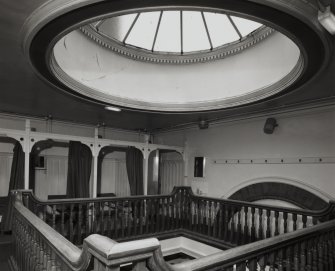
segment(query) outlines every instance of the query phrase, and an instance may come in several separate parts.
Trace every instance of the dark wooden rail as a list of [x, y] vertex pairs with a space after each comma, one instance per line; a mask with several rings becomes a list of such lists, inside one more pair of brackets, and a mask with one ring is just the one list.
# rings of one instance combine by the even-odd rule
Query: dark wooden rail
[[276, 270], [281, 271], [303, 271], [307, 270], [314, 271], [331, 271], [335, 270], [335, 219], [315, 226], [263, 240], [231, 249], [205, 257], [174, 265], [173, 269], [177, 271], [199, 271], [204, 270], [209, 271], [220, 270], [231, 271], [235, 270], [240, 271], [261, 271], [268, 270], [272, 271]]
[[110, 237], [115, 240], [129, 240], [139, 238], [155, 236], [181, 231], [197, 237], [221, 244], [227, 248], [268, 238], [311, 226], [334, 218], [335, 210], [335, 204], [331, 201], [326, 209], [318, 211], [313, 211], [289, 208], [284, 208], [238, 201], [198, 196], [194, 195], [189, 187], [176, 187], [169, 195], [99, 198], [95, 199], [72, 199], [40, 201], [29, 191], [22, 191], [24, 204], [39, 217], [73, 243], [80, 245], [85, 237], [95, 233]]
[[[164, 261], [158, 240], [154, 238], [120, 243], [114, 241], [105, 236], [94, 234], [84, 239], [81, 249], [75, 246], [24, 206], [22, 198], [24, 191], [13, 191], [13, 234], [14, 238], [13, 251], [10, 261], [11, 269], [20, 271], [47, 270], [56, 271], [69, 270], [74, 271], [89, 270], [93, 271], [110, 270], [120, 270], [121, 266], [126, 265], [133, 271], [143, 270], [154, 271], [206, 270], [210, 271], [219, 270], [231, 271], [236, 270], [262, 271], [266, 270], [291, 271], [295, 270], [330, 271], [334, 270], [335, 252], [335, 219], [317, 225], [272, 237], [249, 244], [244, 245], [208, 256], [171, 266]], [[185, 227], [189, 224], [194, 225], [192, 218], [194, 214], [191, 205], [195, 203], [191, 200], [192, 194], [186, 195], [185, 189], [181, 188], [175, 190], [183, 191], [184, 199], [179, 198], [177, 209], [178, 217], [181, 227]], [[321, 216], [311, 216], [315, 219], [320, 217], [323, 221], [325, 214], [330, 220], [331, 216], [325, 209]], [[208, 219], [217, 219], [220, 207], [213, 216], [207, 213]], [[239, 215], [235, 209], [230, 216], [230, 220]], [[208, 198], [196, 198], [203, 201]], [[302, 216], [307, 215], [304, 210]], [[274, 225], [277, 220], [275, 215]], [[136, 208], [129, 205], [128, 208]], [[255, 215], [252, 210], [251, 215]], [[211, 210], [207, 208], [203, 210]]]
[[122, 243], [118, 243], [104, 236], [94, 234], [84, 239], [82, 249], [77, 247], [37, 217], [22, 204], [22, 193], [14, 191], [13, 198], [13, 207], [14, 211], [13, 218], [13, 250], [9, 262], [11, 270], [22, 271], [82, 271], [87, 270], [94, 271], [111, 270], [120, 270], [121, 264], [126, 264], [131, 267], [131, 270], [164, 271], [171, 270], [163, 259], [158, 240], [154, 238]]

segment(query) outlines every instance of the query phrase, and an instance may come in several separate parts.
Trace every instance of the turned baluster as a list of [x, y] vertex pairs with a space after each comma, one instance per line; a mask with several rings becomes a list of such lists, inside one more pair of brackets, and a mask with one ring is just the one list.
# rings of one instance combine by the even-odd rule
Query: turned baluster
[[307, 245], [306, 263], [306, 270], [308, 271], [312, 271], [313, 252], [312, 251], [313, 246], [313, 242], [310, 238], [310, 240], [308, 240]]
[[120, 222], [119, 217], [119, 205], [118, 201], [115, 201], [114, 204], [114, 237], [115, 239], [119, 237], [119, 220]]
[[286, 253], [286, 271], [291, 271], [292, 269], [292, 248], [290, 245], [288, 248], [287, 246]]
[[271, 252], [268, 256], [269, 271], [275, 271], [275, 261], [276, 257], [275, 252]]
[[73, 213], [74, 205], [72, 204], [70, 204], [70, 213], [69, 222], [70, 230], [69, 228], [70, 234], [70, 241], [73, 242], [73, 225], [74, 211]]
[[267, 222], [266, 237], [266, 238], [270, 238], [271, 236], [271, 225], [270, 227], [271, 223], [271, 210], [267, 209], [266, 212]]
[[274, 214], [275, 218], [275, 229], [274, 234], [275, 236], [279, 235], [279, 212], [277, 211], [276, 210]]
[[297, 214], [294, 213], [292, 216], [293, 224], [293, 231], [296, 231], [297, 229]]
[[278, 271], [284, 271], [283, 258], [283, 249], [279, 249], [277, 256], [277, 267]]
[[134, 204], [133, 217], [133, 235], [135, 235], [136, 237], [137, 233], [137, 228], [138, 228], [137, 224], [139, 219], [138, 216], [138, 202], [136, 199], [133, 204]]
[[56, 227], [56, 205], [53, 205], [52, 208], [52, 228], [55, 229]]
[[126, 220], [127, 236], [131, 236], [131, 230], [132, 226], [131, 219], [132, 212], [134, 211], [133, 208], [133, 201], [128, 200], [128, 206], [126, 212]]
[[248, 262], [248, 267], [249, 271], [257, 271], [257, 259], [250, 259]]
[[247, 270], [246, 263], [244, 262], [240, 262], [242, 263], [237, 263], [236, 266], [236, 271], [246, 271]]
[[42, 218], [45, 223], [46, 221], [47, 207], [47, 205], [43, 205], [43, 217]]
[[156, 219], [155, 232], [160, 232], [160, 223], [161, 207], [161, 201], [159, 198], [155, 200], [155, 213]]
[[171, 224], [172, 229], [176, 228], [175, 227], [175, 204], [174, 197], [171, 197], [171, 202], [170, 206], [171, 210], [171, 219], [172, 223]]
[[82, 205], [80, 204], [78, 204], [78, 219], [77, 224], [78, 222], [77, 226], [78, 236], [77, 234], [78, 240], [78, 244], [81, 245], [82, 239]]
[[244, 242], [242, 243], [246, 244], [249, 243], [249, 231], [248, 214], [248, 207], [246, 206], [244, 206], [244, 234]]
[[196, 228], [197, 232], [201, 232], [202, 228], [201, 227], [201, 220], [202, 222], [201, 213], [202, 215], [201, 206], [201, 201], [197, 199], [196, 202], [196, 213], [197, 217], [196, 220], [197, 218], [196, 224], [197, 222]]
[[297, 244], [295, 244], [293, 250], [294, 248], [294, 254], [293, 258], [294, 266], [294, 270], [299, 270], [300, 265], [299, 262], [299, 245]]
[[230, 212], [230, 243], [234, 243], [235, 241], [235, 218], [234, 214], [235, 212], [235, 208], [233, 207], [231, 207]]
[[156, 210], [157, 204], [155, 199], [152, 199], [152, 203], [154, 204], [151, 204], [151, 231], [153, 234], [155, 231], [156, 221], [155, 219], [157, 215], [157, 208]]
[[125, 203], [123, 199], [121, 202], [121, 218], [120, 216], [121, 222], [120, 220], [121, 224], [121, 237], [123, 238], [125, 235]]
[[219, 239], [222, 239], [223, 237], [222, 229], [223, 223], [223, 204], [219, 202], [218, 205], [219, 210], [218, 214], [219, 212], [218, 227], [218, 233]]
[[258, 209], [259, 218], [259, 222], [258, 235], [258, 239], [261, 240], [263, 239], [263, 209], [261, 208]]
[[283, 229], [284, 233], [287, 233], [288, 227], [288, 220], [287, 222], [288, 218], [288, 214], [287, 212], [283, 212]]
[[328, 239], [328, 252], [329, 266], [329, 270], [334, 270], [334, 257], [335, 253], [334, 240], [334, 232], [329, 232]]
[[319, 237], [318, 240], [317, 248], [318, 254], [318, 271], [322, 271], [326, 270], [324, 268], [324, 259], [323, 242], [322, 237]]
[[100, 209], [99, 207], [100, 211], [100, 232], [103, 236], [104, 234], [104, 214], [105, 216], [104, 207], [104, 202], [100, 202], [100, 207], [99, 205]]
[[85, 225], [86, 223], [85, 230], [85, 237], [89, 236], [89, 235], [91, 231], [91, 227], [92, 223], [91, 218], [91, 205], [92, 204], [88, 203], [86, 205], [86, 221]]
[[96, 233], [97, 231], [97, 206], [96, 208], [97, 203], [94, 202], [92, 205], [92, 218], [93, 224], [92, 229], [93, 233]]
[[147, 222], [146, 228], [146, 232], [149, 233], [151, 230], [153, 222], [152, 217], [152, 200], [150, 199], [148, 199], [147, 202], [148, 203], [147, 208], [147, 214], [146, 218]]
[[313, 254], [312, 269], [314, 271], [318, 271], [318, 238], [314, 238], [312, 242], [313, 242], [312, 253]]
[[159, 230], [164, 231], [165, 231], [165, 227], [166, 227], [165, 223], [166, 211], [166, 202], [165, 204], [166, 198], [162, 198], [161, 203], [161, 223], [160, 221], [161, 229]]
[[237, 215], [237, 229], [236, 240], [236, 244], [241, 244], [242, 231], [241, 218], [241, 210], [242, 209], [238, 208]]
[[254, 242], [255, 240], [256, 231], [255, 222], [255, 207], [252, 207], [251, 210], [251, 242]]
[[112, 229], [112, 202], [109, 202], [107, 203], [108, 207], [108, 219], [107, 223], [108, 221], [107, 225], [108, 237], [112, 238], [111, 227]]
[[139, 205], [140, 205], [139, 208], [140, 206], [139, 215], [139, 234], [142, 235], [143, 233], [143, 225], [144, 221], [143, 223], [144, 219], [143, 221], [144, 211], [144, 200], [140, 200]]
[[207, 220], [208, 222], [207, 221], [208, 228], [207, 235], [210, 236], [211, 236], [212, 232], [212, 201], [208, 201], [208, 209], [207, 218], [208, 216]]
[[305, 270], [306, 268], [306, 243], [307, 242], [303, 241], [302, 242], [300, 245], [300, 268], [301, 270]]
[[267, 256], [263, 255], [258, 259], [259, 268], [260, 266], [260, 271], [265, 271], [266, 263], [266, 257]]
[[306, 215], [302, 215], [303, 228], [306, 228], [307, 226], [307, 216]]

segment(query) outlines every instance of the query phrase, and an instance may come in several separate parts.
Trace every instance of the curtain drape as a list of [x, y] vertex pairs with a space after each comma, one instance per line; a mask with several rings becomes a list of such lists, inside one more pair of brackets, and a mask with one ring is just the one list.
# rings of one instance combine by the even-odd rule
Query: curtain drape
[[67, 186], [67, 197], [72, 198], [82, 198], [89, 197], [89, 182], [91, 174], [92, 160], [92, 154], [90, 149], [85, 145], [79, 142], [75, 141], [70, 141], [69, 148], [68, 163]]
[[144, 191], [143, 186], [143, 157], [142, 152], [134, 147], [128, 147], [126, 153], [126, 166], [127, 172], [130, 188], [131, 195], [143, 195]]
[[11, 168], [11, 172], [9, 185], [8, 198], [8, 207], [4, 222], [4, 231], [9, 231], [11, 230], [12, 220], [12, 215], [13, 207], [10, 196], [10, 192], [11, 190], [22, 189], [24, 188], [24, 165], [25, 157], [21, 144], [18, 142], [16, 142], [13, 151], [13, 159]]

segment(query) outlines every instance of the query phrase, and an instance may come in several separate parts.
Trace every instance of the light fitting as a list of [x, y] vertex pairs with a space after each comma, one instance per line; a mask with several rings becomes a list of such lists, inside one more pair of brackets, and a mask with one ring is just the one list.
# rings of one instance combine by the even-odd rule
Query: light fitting
[[321, 24], [327, 31], [333, 35], [335, 34], [335, 16], [332, 12], [330, 8], [330, 6], [327, 6], [324, 12], [320, 11], [319, 10], [318, 19]]
[[116, 112], [120, 112], [122, 110], [120, 108], [112, 106], [106, 106], [105, 109], [108, 110]]

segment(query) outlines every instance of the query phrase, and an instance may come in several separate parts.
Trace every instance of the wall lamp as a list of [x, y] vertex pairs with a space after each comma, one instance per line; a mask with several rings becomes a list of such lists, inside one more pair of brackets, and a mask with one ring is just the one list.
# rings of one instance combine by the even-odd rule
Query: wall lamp
[[320, 23], [327, 31], [333, 35], [335, 34], [335, 15], [331, 12], [330, 7], [331, 6], [329, 6], [325, 8], [325, 11], [319, 11], [318, 15], [318, 19]]

